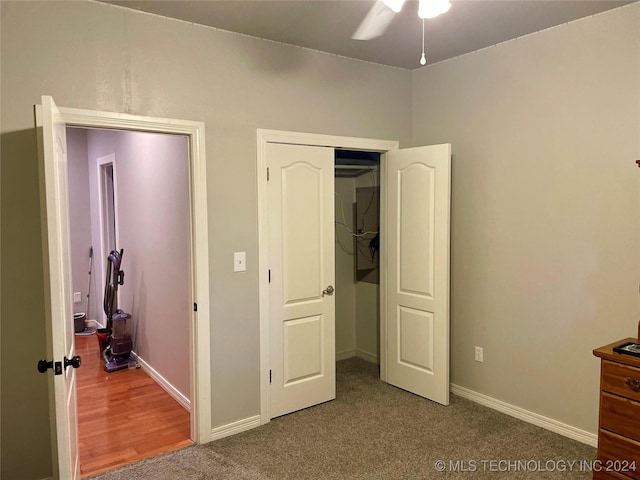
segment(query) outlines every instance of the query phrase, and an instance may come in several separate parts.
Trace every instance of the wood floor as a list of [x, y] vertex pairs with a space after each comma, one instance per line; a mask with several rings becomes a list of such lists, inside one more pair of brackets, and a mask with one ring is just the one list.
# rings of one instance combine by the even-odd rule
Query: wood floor
[[79, 445], [81, 473], [83, 477], [102, 472], [192, 444], [190, 437], [190, 414], [172, 398], [141, 369], [127, 369], [107, 374], [103, 369], [103, 362], [99, 357], [99, 348], [96, 336], [75, 336], [75, 350], [82, 359], [82, 366], [77, 371], [77, 388]]

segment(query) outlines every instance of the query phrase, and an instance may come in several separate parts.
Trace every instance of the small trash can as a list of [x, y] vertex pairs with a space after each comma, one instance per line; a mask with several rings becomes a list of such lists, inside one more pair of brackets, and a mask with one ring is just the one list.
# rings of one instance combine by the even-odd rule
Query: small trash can
[[86, 313], [82, 312], [81, 312], [74, 314], [74, 329], [75, 333], [79, 333], [85, 331], [86, 327]]

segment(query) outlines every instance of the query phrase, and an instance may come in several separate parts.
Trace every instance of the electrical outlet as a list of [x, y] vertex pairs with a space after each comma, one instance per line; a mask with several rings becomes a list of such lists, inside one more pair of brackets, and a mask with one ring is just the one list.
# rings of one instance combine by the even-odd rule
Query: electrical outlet
[[481, 347], [476, 346], [475, 349], [475, 361], [479, 362], [483, 362], [483, 348]]
[[74, 304], [82, 303], [81, 292], [74, 292], [73, 294], [73, 298]]

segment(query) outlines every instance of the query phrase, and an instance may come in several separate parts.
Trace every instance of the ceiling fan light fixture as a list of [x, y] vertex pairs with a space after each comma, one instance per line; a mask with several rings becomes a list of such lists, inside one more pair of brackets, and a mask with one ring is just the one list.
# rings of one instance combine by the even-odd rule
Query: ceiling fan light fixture
[[423, 19], [429, 19], [434, 18], [446, 12], [450, 9], [451, 5], [450, 0], [419, 0], [418, 16]]
[[397, 13], [401, 11], [402, 7], [405, 2], [405, 0], [383, 0], [384, 4], [394, 12]]

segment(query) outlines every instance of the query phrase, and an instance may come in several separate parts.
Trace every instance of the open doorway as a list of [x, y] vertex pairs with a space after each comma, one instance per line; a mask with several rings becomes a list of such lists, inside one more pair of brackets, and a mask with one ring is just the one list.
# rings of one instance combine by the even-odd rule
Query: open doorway
[[[71, 259], [74, 298], [87, 299], [74, 304], [74, 313], [81, 309], [87, 320], [86, 329], [75, 334], [76, 353], [83, 357], [83, 367], [77, 371], [78, 440], [81, 475], [90, 475], [191, 444], [190, 417], [190, 346], [189, 337], [192, 308], [189, 170], [189, 149], [187, 136], [154, 133], [92, 129], [67, 128]], [[107, 317], [103, 308], [107, 256], [114, 250], [123, 252], [121, 268], [124, 272], [124, 282], [118, 289], [117, 307], [130, 314], [129, 331], [132, 341], [130, 368], [109, 373], [105, 371], [96, 329], [106, 326]], [[90, 274], [86, 282], [87, 260]], [[87, 259], [87, 251], [96, 257]], [[78, 277], [78, 270], [86, 275]]]
[[[117, 209], [116, 204], [117, 198], [115, 176], [115, 155], [111, 154], [106, 156], [96, 159], [98, 170], [98, 178], [99, 226], [101, 233], [100, 237], [101, 245], [101, 258], [105, 259], [109, 252], [117, 249], [118, 245], [117, 236]], [[67, 132], [68, 142], [70, 137], [70, 128]]]
[[[115, 178], [115, 154], [110, 154], [96, 159], [98, 177], [97, 182], [97, 193], [95, 188], [91, 189], [92, 181], [89, 182], [91, 196], [97, 195], [98, 210], [92, 214], [98, 216], [98, 222], [99, 234], [97, 239], [92, 233], [92, 244], [98, 240], [98, 260], [100, 267], [111, 251], [117, 251], [119, 244], [117, 238], [117, 190]], [[67, 141], [73, 141], [81, 132], [76, 133], [74, 129], [67, 129]], [[104, 309], [101, 313], [97, 311], [97, 316], [102, 318], [101, 326], [106, 326], [107, 319]], [[91, 214], [91, 205], [95, 205], [95, 200], [87, 205]], [[99, 297], [101, 289], [96, 287], [96, 293]], [[94, 250], [93, 244], [90, 251], [93, 256]], [[69, 183], [69, 189], [76, 187]], [[115, 298], [117, 306], [119, 298]], [[87, 299], [91, 294], [87, 292]], [[72, 203], [69, 208], [74, 208]], [[119, 297], [118, 290], [115, 294]], [[70, 167], [75, 166], [70, 163]], [[74, 228], [73, 221], [71, 227]], [[91, 287], [91, 281], [88, 286]], [[91, 162], [87, 157], [87, 161]]]
[[189, 323], [191, 422], [191, 438], [198, 443], [204, 443], [211, 440], [210, 313], [207, 194], [205, 143], [205, 128], [203, 123], [185, 120], [149, 117], [119, 113], [58, 107], [52, 97], [43, 95], [40, 105], [36, 105], [36, 122], [43, 178], [45, 221], [43, 249], [47, 274], [45, 278], [46, 290], [45, 296], [48, 320], [46, 324], [47, 354], [55, 359], [56, 374], [49, 377], [50, 407], [55, 414], [52, 418], [52, 453], [54, 460], [54, 476], [72, 480], [80, 477], [77, 434], [77, 401], [76, 368], [81, 366], [75, 357], [74, 325], [70, 320], [73, 316], [73, 293], [70, 256], [69, 199], [67, 167], [66, 128], [73, 126], [84, 128], [111, 129], [186, 135], [189, 147], [190, 225], [193, 309]]
[[99, 173], [99, 184], [101, 191], [99, 198], [100, 204], [100, 211], [102, 218], [100, 224], [102, 231], [103, 253], [102, 258], [106, 258], [106, 253], [117, 248], [117, 209], [115, 205], [116, 200], [114, 174], [115, 167], [114, 165], [115, 155], [111, 155], [107, 157], [102, 157], [98, 159]]
[[340, 149], [335, 149], [335, 262], [336, 282], [335, 305], [336, 340], [336, 361], [356, 357], [380, 365], [379, 335], [380, 327], [380, 288], [379, 284], [380, 234], [380, 153]]

